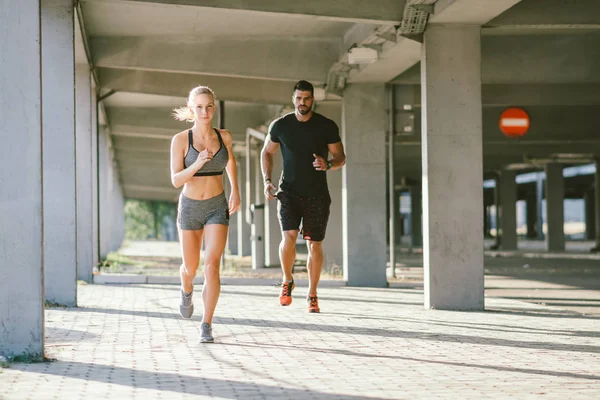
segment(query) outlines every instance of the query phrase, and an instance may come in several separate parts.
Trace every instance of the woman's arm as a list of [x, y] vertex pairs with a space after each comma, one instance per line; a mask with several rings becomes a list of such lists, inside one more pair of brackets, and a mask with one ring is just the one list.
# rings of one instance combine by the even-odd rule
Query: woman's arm
[[229, 213], [232, 215], [239, 210], [241, 201], [240, 198], [238, 182], [236, 161], [233, 149], [233, 139], [231, 133], [226, 130], [220, 130], [223, 141], [227, 149], [229, 156], [228, 162], [226, 166], [226, 171], [230, 182], [231, 192], [229, 202]]
[[207, 149], [201, 152], [195, 162], [187, 168], [184, 168], [184, 154], [187, 142], [186, 141], [187, 137], [181, 133], [174, 136], [171, 143], [171, 157], [170, 161], [171, 175], [171, 181], [174, 187], [178, 188], [182, 186], [193, 177], [196, 172], [208, 161], [213, 157], [212, 153]]

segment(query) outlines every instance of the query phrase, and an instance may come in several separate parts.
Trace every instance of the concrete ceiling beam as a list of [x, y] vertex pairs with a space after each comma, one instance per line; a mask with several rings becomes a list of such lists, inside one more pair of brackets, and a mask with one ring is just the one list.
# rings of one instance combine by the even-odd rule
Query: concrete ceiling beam
[[522, 1], [490, 21], [485, 25], [483, 31], [483, 35], [502, 35], [506, 34], [517, 35], [562, 34], [581, 34], [591, 32], [598, 32], [600, 28], [600, 3], [596, 0], [544, 0], [543, 2], [537, 1]]
[[314, 18], [324, 20], [360, 23], [397, 24], [402, 20], [405, 0], [371, 0], [367, 2], [360, 0], [334, 1], [310, 0], [304, 0], [300, 2], [293, 2], [277, 0], [245, 1], [237, 0], [83, 0], [89, 3], [141, 3], [212, 8], [250, 12], [275, 14]]
[[[573, 83], [571, 84], [486, 84], [482, 85], [482, 102], [484, 107], [503, 106], [573, 106], [600, 105], [600, 83]], [[421, 91], [420, 85], [398, 85], [396, 89], [400, 91], [407, 90], [411, 90], [414, 101], [413, 105], [417, 107], [421, 107]]]
[[292, 95], [293, 83], [281, 81], [226, 77], [192, 74], [171, 73], [147, 71], [104, 68], [98, 68], [98, 76], [103, 87], [119, 91], [172, 96], [181, 96], [185, 98], [193, 87], [200, 85], [207, 85], [213, 89], [220, 100], [258, 103], [267, 104], [290, 104]]
[[[137, 108], [131, 107], [107, 107], [111, 128], [111, 133], [116, 136], [140, 137], [169, 139], [175, 134], [184, 130], [191, 128], [192, 124], [175, 120], [172, 116], [172, 109], [164, 107], [141, 107]], [[279, 117], [281, 108], [258, 104], [247, 104], [235, 103], [230, 106], [225, 102], [225, 116], [224, 127], [232, 133], [235, 139], [244, 140], [247, 127], [256, 127], [267, 124], [274, 118]]]
[[[481, 65], [482, 83], [487, 84], [535, 84], [600, 83], [600, 45], [600, 34], [563, 36], [559, 35], [531, 36], [527, 37], [519, 36], [495, 36], [482, 38], [482, 61]], [[390, 81], [390, 83], [405, 83], [420, 84], [420, 62], [402, 74]]]
[[317, 85], [325, 83], [329, 67], [340, 57], [341, 40], [337, 38], [257, 38], [252, 36], [245, 38], [227, 38], [213, 37], [191, 38], [115, 37], [95, 37], [90, 40], [96, 66], [110, 68], [165, 72], [185, 73], [212, 76], [281, 80], [294, 82], [300, 79], [306, 79]]
[[129, 199], [152, 200], [157, 200], [175, 202], [179, 193], [179, 190], [174, 188], [169, 189], [169, 188], [158, 187], [150, 185], [123, 184], [122, 186], [124, 197]]

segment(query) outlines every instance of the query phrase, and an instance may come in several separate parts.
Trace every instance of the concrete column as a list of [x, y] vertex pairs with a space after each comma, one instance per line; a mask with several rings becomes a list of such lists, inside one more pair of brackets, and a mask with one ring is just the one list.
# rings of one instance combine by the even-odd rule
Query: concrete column
[[44, 340], [44, 315], [42, 221], [43, 217], [42, 200], [42, 134], [40, 77], [41, 71], [40, 28], [39, 24], [40, 6], [39, 0], [0, 1], [0, 66], [2, 85], [0, 92], [0, 136], [3, 142], [0, 148], [0, 158], [4, 167], [0, 169], [0, 181], [3, 188], [0, 192], [0, 214], [2, 221], [0, 227], [0, 328], [0, 355], [9, 356], [22, 354], [35, 357], [43, 356]]
[[396, 214], [395, 223], [395, 235], [394, 233], [395, 240], [396, 250], [398, 250], [398, 246], [400, 246], [402, 242], [403, 230], [404, 221], [400, 212], [400, 200], [401, 192], [398, 190], [394, 190], [394, 200], [393, 209]]
[[595, 187], [594, 198], [595, 196], [595, 213], [594, 211], [595, 217], [595, 226], [596, 240], [596, 244], [594, 248], [595, 251], [600, 251], [600, 162], [596, 160], [596, 167], [594, 183]]
[[99, 137], [98, 133], [99, 123], [99, 118], [97, 96], [97, 90], [94, 82], [92, 79], [92, 89], [91, 98], [92, 104], [91, 109], [92, 113], [91, 120], [92, 121], [91, 128], [92, 132], [91, 149], [91, 158], [92, 174], [91, 178], [92, 190], [92, 244], [93, 242], [92, 254], [93, 264], [96, 265], [100, 261], [99, 250], [99, 209], [98, 204], [99, 200], [98, 193], [98, 180], [99, 176], [98, 161], [98, 145]]
[[387, 256], [386, 235], [387, 231], [386, 206], [387, 201], [386, 196], [387, 177], [386, 170], [386, 131], [388, 124], [386, 109], [388, 102], [385, 84], [351, 84], [344, 91], [342, 110], [342, 136], [345, 149], [349, 162], [342, 170], [343, 250], [343, 265], [344, 277], [349, 286], [360, 286], [383, 287], [387, 286], [386, 270]]
[[330, 214], [326, 233], [326, 237], [323, 243], [324, 255], [324, 268], [331, 268], [334, 264], [341, 267], [343, 262], [342, 229], [342, 173], [340, 170], [327, 172], [328, 185], [331, 199]]
[[483, 232], [484, 238], [490, 236], [490, 227], [489, 220], [488, 207], [484, 200], [483, 209]]
[[526, 209], [527, 231], [527, 237], [532, 239], [537, 237], [537, 222], [538, 218], [537, 211], [537, 197], [535, 192], [528, 192], [526, 196]]
[[[238, 231], [238, 217], [237, 213], [230, 217], [228, 231], [227, 248], [232, 255], [238, 255], [238, 243], [237, 239]], [[230, 196], [232, 189], [230, 182], [229, 177], [226, 172], [223, 175], [224, 190], [226, 197], [227, 201], [229, 201]]]
[[595, 197], [594, 188], [592, 187], [584, 193], [585, 213], [585, 218], [586, 240], [596, 240], [595, 211], [596, 204], [595, 203]]
[[238, 178], [241, 201], [240, 211], [237, 215], [237, 222], [238, 226], [236, 239], [237, 243], [237, 255], [242, 256], [247, 256], [251, 254], [250, 230], [251, 226], [246, 221], [242, 212], [248, 207], [246, 196], [247, 185], [245, 184], [246, 170], [246, 164], [245, 155], [243, 156], [239, 156], [238, 161]]
[[43, 153], [43, 195], [44, 209], [52, 211], [44, 213], [44, 272], [45, 298], [49, 301], [69, 306], [76, 306], [77, 270], [76, 167], [75, 154], [75, 105], [74, 28], [74, 6], [72, 0], [41, 0], [42, 50], [42, 83]]
[[[249, 192], [252, 206], [249, 209], [247, 221], [251, 224], [251, 249], [253, 269], [263, 268], [265, 265], [265, 235], [264, 222], [265, 224], [264, 208], [265, 200], [263, 190], [263, 184], [260, 166], [260, 155], [258, 146], [251, 140], [250, 145], [251, 148], [249, 152], [250, 156], [249, 164], [250, 168], [249, 178], [247, 182], [247, 189]], [[250, 211], [255, 208], [254, 212]]]
[[499, 249], [501, 244], [500, 227], [501, 227], [500, 216], [500, 188], [499, 175], [494, 178], [495, 184], [493, 193], [494, 203], [494, 215], [493, 219], [495, 231], [495, 237], [494, 235], [495, 243], [491, 249]]
[[484, 245], [481, 233], [483, 224], [480, 208], [483, 202], [482, 125], [480, 26], [457, 25], [445, 26], [429, 25], [425, 33], [421, 63], [422, 119], [423, 227], [424, 254], [425, 308], [461, 310], [482, 310], [484, 306], [484, 272], [483, 255]]
[[517, 194], [516, 173], [513, 171], [501, 171], [499, 178], [500, 210], [501, 246], [503, 250], [516, 250], [517, 248], [516, 219], [517, 221], [516, 210]]
[[543, 228], [544, 222], [543, 202], [544, 194], [544, 180], [543, 175], [540, 171], [537, 175], [536, 188], [536, 198], [537, 220], [537, 238], [540, 240], [544, 240], [545, 236]]
[[251, 186], [251, 194], [255, 204], [264, 204], [266, 200], [264, 196], [264, 184], [262, 175], [261, 170], [261, 161], [260, 156], [262, 145], [262, 143], [257, 143], [254, 150], [252, 154], [253, 160], [252, 164], [253, 166], [251, 173], [251, 178], [253, 178], [253, 183]]
[[[270, 201], [266, 201], [265, 206], [265, 263], [265, 267], [280, 267], [279, 252], [279, 248], [282, 238], [277, 212], [277, 202], [275, 199]], [[273, 182], [278, 182], [282, 172], [283, 165], [281, 153], [280, 151], [273, 156], [273, 166], [271, 178]], [[263, 183], [261, 178], [260, 182], [260, 186], [257, 184], [262, 196]]]
[[99, 254], [100, 260], [105, 259], [109, 251], [109, 236], [108, 231], [110, 227], [110, 205], [108, 196], [108, 192], [112, 185], [112, 181], [109, 177], [111, 161], [109, 160], [110, 154], [109, 146], [110, 142], [109, 140], [106, 126], [100, 126], [98, 132], [98, 213], [99, 217], [98, 222], [98, 232]]
[[124, 238], [124, 201], [118, 177], [114, 155], [108, 127], [104, 126], [100, 128], [99, 137], [99, 237], [99, 252], [102, 259], [106, 258], [109, 252], [118, 250]]
[[244, 167], [246, 168], [244, 176], [244, 195], [245, 199], [244, 208], [244, 218], [247, 224], [251, 225], [252, 219], [250, 209], [250, 205], [256, 203], [255, 177], [257, 164], [256, 164], [254, 147], [251, 141], [247, 142], [247, 146], [249, 147], [245, 152], [246, 157]]
[[[323, 243], [324, 257], [324, 270], [330, 270], [334, 264], [341, 268], [343, 262], [342, 229], [342, 173], [339, 169], [338, 171], [331, 171], [327, 172], [327, 178], [329, 191], [331, 199], [330, 214], [326, 233], [326, 237]], [[337, 103], [317, 104], [316, 111], [321, 114], [331, 119], [340, 127], [342, 126], [341, 113], [341, 104]]]
[[76, 112], [76, 167], [77, 209], [77, 278], [87, 282], [92, 282], [92, 273], [95, 262], [93, 258], [93, 203], [92, 199], [93, 193], [92, 187], [93, 183], [92, 176], [95, 169], [92, 164], [92, 99], [90, 70], [88, 64], [77, 64], [75, 68]]
[[422, 185], [419, 184], [411, 187], [411, 220], [411, 229], [412, 247], [423, 247], [422, 222]]
[[565, 251], [564, 221], [564, 188], [563, 165], [554, 163], [546, 165], [546, 207], [547, 213], [546, 218], [547, 224], [546, 247], [547, 251]]

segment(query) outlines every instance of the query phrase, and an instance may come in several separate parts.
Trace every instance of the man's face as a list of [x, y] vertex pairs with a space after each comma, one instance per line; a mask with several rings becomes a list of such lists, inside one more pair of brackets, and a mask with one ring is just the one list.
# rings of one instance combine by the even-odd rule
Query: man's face
[[302, 115], [308, 114], [311, 110], [313, 105], [314, 99], [310, 91], [304, 91], [296, 90], [293, 96], [293, 100], [296, 112]]

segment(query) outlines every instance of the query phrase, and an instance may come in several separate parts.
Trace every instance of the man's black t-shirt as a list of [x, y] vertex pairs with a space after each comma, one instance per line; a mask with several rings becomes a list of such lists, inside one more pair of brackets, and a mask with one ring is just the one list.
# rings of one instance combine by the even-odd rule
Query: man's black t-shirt
[[299, 122], [293, 112], [274, 120], [269, 129], [270, 136], [272, 141], [280, 144], [283, 158], [283, 172], [279, 183], [281, 190], [288, 191], [303, 197], [314, 196], [325, 196], [329, 194], [327, 185], [326, 172], [315, 170], [313, 163], [315, 154], [328, 160], [328, 144], [336, 143], [341, 141], [337, 124], [333, 121], [315, 112], [307, 122]]

